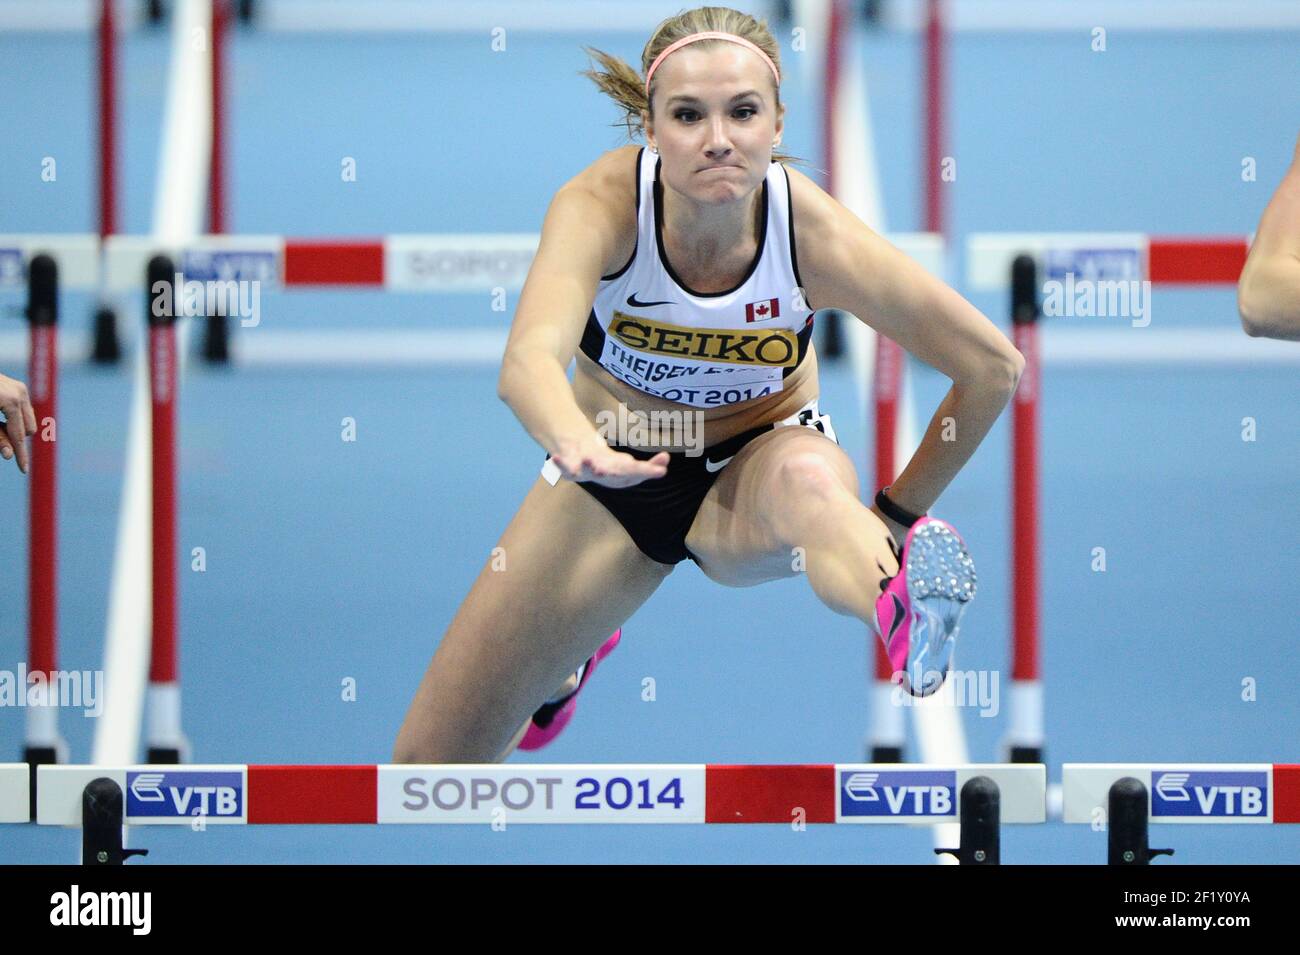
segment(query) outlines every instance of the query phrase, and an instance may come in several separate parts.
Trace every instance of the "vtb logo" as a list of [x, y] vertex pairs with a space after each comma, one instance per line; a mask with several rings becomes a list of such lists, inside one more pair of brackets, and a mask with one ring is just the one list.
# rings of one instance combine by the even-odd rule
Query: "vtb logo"
[[1152, 817], [1230, 817], [1235, 818], [1266, 817], [1268, 810], [1267, 773], [1260, 771], [1169, 771], [1152, 773]]
[[242, 776], [240, 772], [170, 770], [158, 771], [128, 772], [126, 816], [140, 817], [185, 818], [194, 816], [239, 817], [242, 813]]
[[841, 812], [842, 816], [956, 816], [956, 771], [864, 771], [840, 770]]

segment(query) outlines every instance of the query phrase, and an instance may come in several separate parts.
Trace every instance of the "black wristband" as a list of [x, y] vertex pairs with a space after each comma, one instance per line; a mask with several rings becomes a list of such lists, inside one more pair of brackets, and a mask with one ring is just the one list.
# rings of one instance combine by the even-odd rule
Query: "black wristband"
[[925, 515], [913, 514], [899, 506], [886, 495], [889, 485], [879, 491], [875, 498], [875, 503], [882, 513], [899, 524], [910, 528]]

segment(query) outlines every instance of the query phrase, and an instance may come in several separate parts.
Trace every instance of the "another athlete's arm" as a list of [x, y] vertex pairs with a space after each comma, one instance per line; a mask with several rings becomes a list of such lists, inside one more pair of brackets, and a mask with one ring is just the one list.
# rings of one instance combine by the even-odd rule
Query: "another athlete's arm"
[[1264, 212], [1239, 282], [1238, 303], [1243, 327], [1248, 335], [1295, 340], [1300, 340], [1300, 140], [1298, 138], [1292, 164]]
[[843, 308], [952, 380], [953, 385], [931, 421], [920, 446], [888, 493], [899, 506], [919, 514], [929, 509], [974, 452], [1015, 391], [1025, 361], [1001, 331], [965, 299], [865, 225], [859, 219], [806, 178], [791, 169], [792, 184], [798, 183], [795, 194], [797, 239], [800, 267], [809, 302], [815, 307]]
[[610, 203], [578, 178], [557, 191], [544, 222], [538, 251], [529, 270], [509, 336], [498, 381], [498, 393], [534, 439], [550, 454], [564, 476], [572, 480], [593, 480], [609, 486], [625, 486], [666, 474], [667, 452], [643, 462], [626, 453], [613, 451], [578, 407], [566, 370], [573, 359], [605, 265], [616, 250], [619, 224]]
[[0, 426], [0, 454], [7, 460], [15, 457], [19, 468], [25, 475], [30, 467], [25, 438], [36, 433], [37, 427], [35, 413], [25, 383], [0, 374], [0, 413], [5, 419]]

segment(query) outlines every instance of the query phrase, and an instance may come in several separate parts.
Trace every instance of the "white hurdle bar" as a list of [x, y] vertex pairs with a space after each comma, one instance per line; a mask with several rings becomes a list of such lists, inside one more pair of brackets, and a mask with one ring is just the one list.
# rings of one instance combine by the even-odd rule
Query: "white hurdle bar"
[[31, 821], [30, 810], [30, 766], [25, 763], [0, 763], [0, 823], [25, 823]]

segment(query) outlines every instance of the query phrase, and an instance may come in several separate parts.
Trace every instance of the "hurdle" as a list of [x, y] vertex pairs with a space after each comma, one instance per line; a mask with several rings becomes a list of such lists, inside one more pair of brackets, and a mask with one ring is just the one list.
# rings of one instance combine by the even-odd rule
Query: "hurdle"
[[[1084, 232], [1076, 233], [971, 233], [966, 244], [966, 291], [1005, 291], [1012, 287], [1012, 263], [1021, 254], [1033, 261], [1037, 282], [1060, 282], [1068, 298], [1075, 279], [1098, 283], [1147, 282], [1159, 289], [1229, 288], [1237, 284], [1252, 236], [1162, 236], [1136, 232]], [[1092, 316], [1094, 324], [1111, 327], [1062, 327], [1043, 337], [1042, 358], [1044, 365], [1154, 364], [1255, 365], [1300, 365], [1300, 351], [1286, 343], [1249, 337], [1239, 329], [1235, 303], [1231, 308], [1232, 328], [1170, 327], [1117, 325], [1116, 317]]]
[[1132, 302], [1129, 293], [1145, 286], [1191, 288], [1236, 285], [1250, 246], [1250, 236], [1161, 236], [1138, 232], [1083, 232], [1075, 233], [972, 233], [966, 243], [966, 286], [968, 291], [1008, 291], [1014, 342], [1027, 361], [1013, 404], [1012, 489], [1012, 676], [1008, 730], [1002, 742], [1002, 756], [1010, 761], [1041, 762], [1044, 758], [1043, 687], [1040, 674], [1038, 539], [1038, 409], [1042, 367], [1047, 364], [1178, 362], [1300, 364], [1300, 351], [1280, 343], [1250, 339], [1237, 326], [1234, 306], [1232, 329], [1150, 328], [1150, 316], [1121, 328], [1059, 328], [1043, 334], [1041, 322], [1045, 289], [1075, 301], [1075, 292], [1095, 295], [1091, 306], [1078, 314], [1101, 323], [1114, 323]]
[[1153, 855], [1173, 854], [1173, 849], [1152, 849], [1147, 845], [1148, 823], [1185, 824], [1300, 824], [1300, 764], [1243, 764], [1163, 763], [1105, 764], [1065, 763], [1062, 769], [1063, 821], [1068, 824], [1087, 823], [1106, 827], [1108, 838], [1108, 862], [1112, 865], [1146, 865]]
[[[34, 686], [17, 688], [27, 706], [23, 760], [29, 766], [67, 761], [67, 743], [59, 734], [58, 630], [57, 593], [58, 540], [57, 447], [58, 368], [57, 341], [58, 307], [58, 266], [50, 255], [37, 254], [27, 268], [29, 287], [26, 313], [30, 328], [29, 392], [38, 428], [31, 446], [30, 469], [28, 616], [28, 662], [31, 674], [43, 678]], [[30, 804], [34, 813], [35, 789], [30, 789]]]
[[[867, 764], [768, 765], [656, 764], [461, 764], [453, 765], [361, 765], [357, 766], [199, 765], [180, 768], [152, 766], [43, 766], [39, 769], [37, 824], [82, 827], [99, 841], [84, 844], [86, 865], [120, 864], [122, 825], [190, 825], [445, 824], [501, 826], [516, 824], [782, 824], [800, 828], [810, 824], [927, 824], [961, 821], [961, 846], [934, 851], [955, 854], [963, 865], [1000, 865], [1000, 825], [1045, 822], [1045, 766], [986, 764], [888, 766]], [[0, 788], [27, 785], [18, 771], [0, 775]]]

